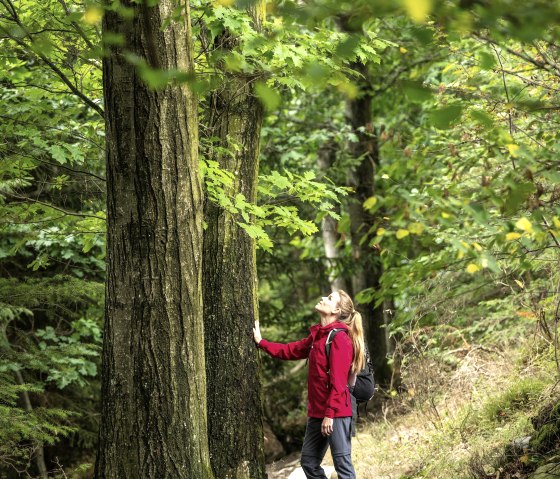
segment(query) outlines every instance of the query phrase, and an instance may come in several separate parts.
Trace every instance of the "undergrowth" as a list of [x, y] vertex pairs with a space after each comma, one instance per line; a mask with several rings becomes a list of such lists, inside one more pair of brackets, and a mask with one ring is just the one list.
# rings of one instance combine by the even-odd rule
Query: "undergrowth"
[[[410, 362], [404, 379], [413, 374], [415, 387], [405, 392], [388, 404], [373, 424], [364, 425], [355, 442], [354, 453], [358, 477], [365, 479], [397, 478], [404, 479], [436, 478], [448, 479], [526, 477], [525, 473], [535, 469], [539, 460], [539, 454], [530, 454], [531, 444], [540, 435], [541, 442], [546, 442], [553, 433], [551, 426], [535, 433], [535, 420], [545, 403], [557, 404], [558, 392], [555, 386], [557, 375], [553, 346], [526, 333], [518, 342], [504, 349], [476, 348], [458, 358], [456, 368], [433, 370], [426, 366], [426, 357]], [[436, 386], [433, 377], [421, 376], [427, 372], [440, 379]], [[432, 367], [437, 363], [433, 357], [429, 362]]]

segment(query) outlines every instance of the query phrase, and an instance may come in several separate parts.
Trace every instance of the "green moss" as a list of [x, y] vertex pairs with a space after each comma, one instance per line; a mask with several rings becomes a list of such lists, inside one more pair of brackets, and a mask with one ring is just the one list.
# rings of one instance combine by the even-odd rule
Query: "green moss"
[[549, 423], [544, 425], [539, 429], [534, 437], [531, 442], [531, 448], [536, 451], [543, 451], [549, 449], [560, 437], [560, 422], [553, 423]]
[[545, 382], [537, 378], [526, 378], [518, 382], [512, 383], [509, 388], [501, 394], [489, 399], [483, 407], [482, 412], [483, 419], [492, 422], [504, 422], [513, 416], [516, 412], [528, 409], [535, 403], [546, 386]]

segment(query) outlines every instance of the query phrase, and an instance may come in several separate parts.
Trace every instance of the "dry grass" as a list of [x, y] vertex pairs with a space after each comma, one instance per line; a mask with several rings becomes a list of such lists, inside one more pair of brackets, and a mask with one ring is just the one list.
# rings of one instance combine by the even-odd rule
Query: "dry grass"
[[[471, 465], [473, 456], [488, 455], [531, 430], [527, 409], [538, 407], [538, 397], [552, 379], [549, 368], [550, 361], [527, 361], [521, 348], [502, 351], [480, 348], [462, 351], [457, 369], [444, 373], [445, 367], [435, 359], [424, 357], [409, 365], [405, 373], [405, 384], [411, 385], [406, 392], [391, 401], [374, 421], [362, 426], [353, 444], [354, 461], [358, 479], [390, 479], [423, 477], [448, 479], [472, 476]], [[527, 403], [512, 407], [507, 401], [516, 393]], [[504, 411], [500, 410], [500, 401], [505, 402]]]

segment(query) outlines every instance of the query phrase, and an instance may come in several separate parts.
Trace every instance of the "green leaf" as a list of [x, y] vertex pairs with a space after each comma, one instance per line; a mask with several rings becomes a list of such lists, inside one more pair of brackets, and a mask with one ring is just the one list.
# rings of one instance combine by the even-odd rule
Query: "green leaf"
[[58, 145], [53, 145], [48, 148], [48, 149], [52, 156], [54, 160], [61, 164], [66, 164], [68, 159], [67, 155], [67, 151], [65, 149]]
[[430, 100], [434, 97], [430, 89], [422, 85], [422, 83], [417, 81], [411, 81], [407, 80], [401, 82], [401, 86], [405, 94], [410, 101], [415, 102], [422, 102]]
[[474, 109], [469, 112], [470, 116], [474, 121], [487, 128], [494, 126], [494, 121], [491, 116], [484, 111], [478, 109]]
[[509, 193], [504, 206], [504, 211], [506, 215], [511, 215], [515, 213], [518, 209], [526, 200], [536, 189], [535, 185], [531, 182], [515, 183], [510, 189]]
[[259, 99], [264, 106], [267, 111], [273, 111], [277, 109], [280, 104], [281, 100], [281, 96], [274, 90], [262, 82], [257, 82], [255, 85], [255, 91]]
[[476, 222], [482, 225], [486, 225], [488, 223], [489, 219], [488, 213], [486, 209], [482, 205], [472, 202], [465, 207], [466, 211], [474, 218]]
[[356, 35], [351, 35], [339, 43], [336, 48], [336, 55], [343, 58], [354, 58], [355, 54], [355, 50], [360, 42], [360, 38]]
[[461, 117], [462, 110], [462, 106], [458, 104], [452, 104], [454, 105], [449, 105], [436, 110], [431, 111], [428, 116], [429, 123], [431, 123], [435, 127], [439, 129], [447, 129]]
[[482, 51], [477, 54], [479, 55], [478, 56], [479, 62], [481, 69], [486, 70], [490, 70], [495, 67], [496, 63], [496, 59], [494, 55], [488, 52]]
[[373, 288], [366, 288], [358, 293], [355, 297], [355, 301], [359, 304], [367, 304], [372, 302], [375, 297], [375, 289]]

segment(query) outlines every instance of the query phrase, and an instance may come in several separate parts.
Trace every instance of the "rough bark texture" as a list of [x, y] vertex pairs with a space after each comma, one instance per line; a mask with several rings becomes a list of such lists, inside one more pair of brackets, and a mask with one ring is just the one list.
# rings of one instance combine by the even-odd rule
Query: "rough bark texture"
[[196, 103], [187, 86], [170, 85], [159, 91], [150, 90], [141, 80], [134, 68], [122, 55], [125, 50], [146, 59], [153, 68], [192, 70], [190, 22], [186, 3], [186, 19], [163, 26], [177, 4], [167, 0], [160, 0], [155, 7], [124, 1], [124, 5], [135, 9], [135, 19], [128, 21], [108, 9], [104, 19], [104, 32], [121, 33], [126, 43], [125, 48], [112, 50], [103, 65], [107, 144], [107, 279], [102, 381], [102, 412], [95, 478], [167, 478], [204, 479], [212, 477], [207, 440], [204, 346], [201, 302], [202, 196], [198, 171]]
[[[337, 221], [332, 217], [327, 215], [322, 219], [321, 226], [321, 230], [325, 254], [329, 270], [328, 278], [331, 287], [331, 291], [343, 290], [348, 291], [347, 286], [344, 278], [338, 274], [341, 270], [338, 264], [340, 256], [336, 245], [339, 239], [339, 235], [337, 231]], [[328, 143], [325, 147], [319, 150], [317, 158], [317, 164], [320, 171], [325, 173], [331, 167], [334, 161], [334, 147]]]
[[[264, 460], [261, 386], [259, 380], [258, 357], [252, 336], [253, 323], [258, 317], [258, 299], [255, 242], [235, 223], [238, 219], [210, 202], [205, 203], [205, 219], [207, 226], [204, 236], [203, 277], [206, 362], [208, 382], [208, 430], [212, 468], [216, 478], [254, 479], [266, 477]], [[219, 162], [220, 167], [234, 173], [236, 180], [229, 194], [243, 194], [251, 203], [256, 200], [260, 135], [263, 113], [261, 104], [253, 93], [251, 78], [238, 74], [228, 74], [220, 90], [213, 94], [210, 101], [210, 114], [207, 122], [210, 134], [219, 139], [219, 145], [233, 151], [233, 156], [210, 152], [211, 158]], [[224, 48], [234, 48], [236, 40], [226, 33], [216, 41]], [[252, 13], [258, 28], [264, 9]]]
[[[359, 62], [352, 66], [365, 80], [360, 86], [360, 94], [356, 99], [347, 101], [347, 118], [358, 140], [351, 146], [353, 157], [362, 159], [360, 164], [348, 173], [347, 185], [354, 188], [355, 194], [349, 204], [350, 223], [353, 259], [356, 266], [352, 279], [352, 290], [354, 295], [367, 288], [378, 289], [382, 268], [380, 260], [375, 250], [368, 246], [368, 241], [359, 244], [362, 238], [372, 226], [374, 218], [364, 210], [362, 205], [366, 199], [374, 195], [375, 190], [374, 179], [375, 171], [379, 161], [379, 150], [377, 136], [372, 123], [371, 89], [367, 81], [368, 76], [367, 67]], [[391, 380], [391, 370], [387, 360], [388, 350], [385, 327], [385, 318], [382, 305], [375, 307], [371, 304], [359, 309], [363, 317], [367, 345], [370, 352], [377, 380], [381, 384], [388, 385]]]

